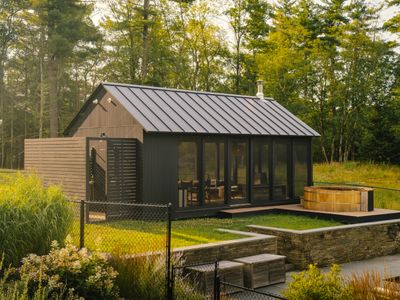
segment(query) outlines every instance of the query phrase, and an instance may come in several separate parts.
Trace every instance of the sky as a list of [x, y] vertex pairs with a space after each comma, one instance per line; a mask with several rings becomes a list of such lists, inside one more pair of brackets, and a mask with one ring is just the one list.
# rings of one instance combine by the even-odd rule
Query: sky
[[[93, 22], [97, 25], [103, 16], [106, 15], [108, 10], [104, 0], [97, 0], [94, 12], [93, 11], [92, 18]], [[393, 7], [386, 7], [382, 10], [377, 26], [381, 25], [396, 14], [400, 13], [400, 9]], [[228, 20], [225, 16], [220, 16], [215, 18], [215, 23], [221, 26], [226, 33], [228, 38], [232, 43], [234, 38], [233, 34], [229, 28]], [[400, 40], [399, 37], [393, 34], [385, 33], [383, 37], [385, 39], [398, 40], [400, 44]], [[387, 0], [366, 0], [370, 3], [378, 6], [384, 4]], [[276, 0], [267, 0], [272, 4], [276, 2]], [[218, 0], [223, 1], [229, 2], [226, 0]], [[320, 2], [319, 0], [316, 1]], [[210, 0], [208, 1], [214, 1]]]

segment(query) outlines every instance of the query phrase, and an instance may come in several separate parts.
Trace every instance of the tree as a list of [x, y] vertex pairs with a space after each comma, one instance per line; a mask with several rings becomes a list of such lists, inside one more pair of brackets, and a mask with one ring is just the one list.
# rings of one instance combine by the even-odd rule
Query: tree
[[75, 52], [80, 50], [81, 43], [90, 43], [97, 40], [99, 36], [89, 17], [90, 13], [92, 12], [93, 6], [89, 4], [83, 3], [78, 0], [38, 0], [33, 2], [33, 6], [40, 18], [41, 25], [45, 30], [47, 50], [47, 76], [50, 118], [50, 137], [56, 137], [59, 133], [59, 109], [60, 93], [62, 86], [61, 79], [65, 71], [65, 65], [67, 60], [73, 56]]
[[5, 70], [5, 65], [8, 59], [9, 51], [11, 44], [16, 40], [17, 36], [17, 29], [19, 25], [21, 20], [19, 15], [25, 4], [25, 1], [19, 0], [1, 0], [0, 3], [0, 93], [1, 131], [1, 162], [0, 164], [3, 169], [5, 162], [5, 129], [4, 131], [5, 123], [5, 100], [6, 92], [4, 80]]
[[264, 41], [269, 32], [268, 17], [270, 10], [268, 2], [261, 0], [232, 0], [229, 8], [225, 11], [229, 18], [229, 24], [233, 31], [234, 35], [233, 70], [234, 68], [233, 81], [233, 90], [237, 93], [253, 91], [254, 85], [257, 79], [255, 74], [256, 70], [254, 66], [255, 62], [255, 56], [258, 50], [265, 45]]
[[[393, 33], [400, 33], [400, 13], [399, 13], [387, 21], [384, 25], [384, 27], [387, 31], [388, 30]], [[389, 7], [393, 7], [398, 6], [400, 7], [400, 0], [389, 0], [388, 3]]]

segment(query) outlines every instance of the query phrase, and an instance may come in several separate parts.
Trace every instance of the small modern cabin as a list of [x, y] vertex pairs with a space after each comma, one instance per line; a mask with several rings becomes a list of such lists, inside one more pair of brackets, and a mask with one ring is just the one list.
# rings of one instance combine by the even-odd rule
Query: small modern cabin
[[[64, 134], [72, 140], [85, 140], [87, 156], [86, 181], [82, 194], [94, 201], [115, 201], [153, 203], [172, 203], [175, 217], [180, 218], [215, 215], [219, 210], [231, 207], [286, 204], [299, 202], [304, 186], [312, 185], [312, 138], [320, 135], [273, 99], [207, 92], [191, 91], [112, 83], [101, 83], [67, 128]], [[33, 162], [30, 158], [36, 140], [27, 140], [26, 145], [26, 165], [28, 169], [43, 168], [40, 164]], [[48, 149], [44, 146], [38, 152]]]

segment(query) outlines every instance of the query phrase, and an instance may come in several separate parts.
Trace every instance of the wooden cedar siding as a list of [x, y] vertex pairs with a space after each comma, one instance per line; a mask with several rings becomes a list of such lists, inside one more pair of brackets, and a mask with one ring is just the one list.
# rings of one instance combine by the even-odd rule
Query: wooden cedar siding
[[25, 170], [36, 172], [41, 178], [45, 185], [56, 184], [60, 184], [67, 195], [73, 198], [79, 199], [86, 199], [86, 138], [79, 137], [73, 138], [25, 139]]
[[142, 156], [143, 192], [143, 202], [148, 203], [172, 203], [175, 208], [178, 204], [177, 200], [178, 194], [177, 178], [178, 166], [178, 161], [177, 136], [170, 135], [150, 134], [145, 134], [142, 149]]
[[[95, 106], [87, 116], [81, 125], [76, 130], [73, 134], [73, 136], [80, 137], [99, 137], [104, 132], [108, 138], [135, 138], [142, 142], [143, 140], [143, 128], [123, 106], [109, 93], [105, 93], [105, 95], [100, 99], [98, 104], [90, 104]], [[111, 104], [107, 99], [112, 99]]]

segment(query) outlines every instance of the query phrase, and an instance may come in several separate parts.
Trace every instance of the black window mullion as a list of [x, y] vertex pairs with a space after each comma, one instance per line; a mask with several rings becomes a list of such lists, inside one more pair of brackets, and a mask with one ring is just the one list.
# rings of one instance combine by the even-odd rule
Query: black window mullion
[[248, 143], [248, 149], [247, 158], [248, 162], [247, 171], [247, 198], [247, 202], [252, 203], [253, 203], [253, 196], [252, 190], [254, 179], [254, 169], [253, 171], [254, 165], [253, 167], [254, 161], [253, 155], [254, 153], [254, 142], [252, 138], [249, 138]]
[[288, 164], [287, 162], [288, 174], [287, 182], [288, 186], [288, 195], [289, 199], [293, 200], [294, 198], [294, 171], [295, 173], [294, 166], [294, 147], [293, 145], [294, 141], [292, 138], [287, 145], [288, 151]]
[[308, 185], [311, 186], [313, 185], [313, 158], [312, 151], [313, 153], [312, 142], [312, 138], [309, 138], [308, 147], [307, 146], [308, 154]]
[[225, 152], [226, 156], [225, 165], [225, 191], [226, 189], [225, 198], [225, 203], [229, 205], [232, 203], [231, 200], [231, 184], [230, 179], [231, 167], [230, 169], [231, 163], [231, 142], [230, 138], [226, 138], [226, 147]]
[[275, 170], [274, 155], [274, 147], [275, 139], [273, 138], [271, 138], [270, 143], [269, 160], [270, 164], [269, 168], [270, 168], [269, 176], [270, 184], [269, 182], [270, 188], [270, 197], [271, 201], [275, 201], [274, 196], [274, 174]]
[[201, 138], [195, 142], [199, 143], [198, 144], [198, 170], [199, 188], [198, 194], [199, 198], [199, 203], [200, 207], [205, 205], [204, 200], [205, 199], [204, 194], [204, 190], [205, 190], [204, 186], [205, 182], [204, 175], [205, 166], [204, 151], [205, 144], [203, 138]]

